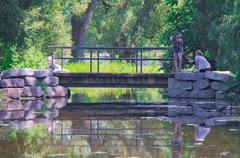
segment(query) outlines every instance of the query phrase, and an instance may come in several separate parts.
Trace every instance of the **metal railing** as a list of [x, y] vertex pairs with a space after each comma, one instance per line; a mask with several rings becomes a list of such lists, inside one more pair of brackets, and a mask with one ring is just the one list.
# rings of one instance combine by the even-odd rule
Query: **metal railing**
[[[162, 51], [170, 51], [173, 49], [170, 47], [91, 47], [87, 46], [83, 47], [77, 46], [48, 46], [51, 52], [52, 58], [52, 67], [55, 59], [60, 60], [61, 66], [61, 72], [63, 69], [64, 60], [73, 60], [77, 61], [84, 60], [89, 60], [90, 62], [89, 72], [93, 72], [93, 61], [97, 61], [97, 71], [99, 74], [100, 70], [100, 61], [114, 61], [112, 60], [118, 61], [127, 60], [125, 61], [130, 61], [136, 65], [136, 73], [138, 73], [139, 72], [139, 68], [140, 66], [140, 73], [143, 73], [143, 61], [170, 61], [174, 60], [171, 58], [159, 57], [155, 58], [147, 57], [143, 55], [145, 53], [158, 52], [158, 53]], [[64, 56], [64, 51], [66, 50], [71, 50], [69, 51], [77, 50], [82, 53], [84, 54], [88, 53], [87, 57], [72, 57], [72, 58]], [[121, 53], [119, 52], [124, 53], [122, 52], [127, 52], [131, 53], [131, 57], [122, 57], [116, 58], [112, 57], [113, 52], [114, 53]], [[100, 55], [101, 53], [105, 53], [112, 54], [108, 57], [101, 57]], [[60, 49], [60, 57], [54, 57], [54, 52], [59, 51]]]
[[[64, 137], [72, 138], [68, 141], [83, 141], [83, 140], [87, 141], [89, 146], [97, 145], [99, 147], [103, 146], [112, 147], [116, 146], [121, 147], [145, 147], [152, 148], [167, 147], [171, 147], [172, 137], [174, 128], [168, 127], [163, 124], [163, 126], [146, 126], [147, 120], [142, 119], [132, 120], [124, 120], [131, 122], [131, 127], [122, 125], [123, 120], [119, 120], [114, 117], [110, 122], [106, 120], [99, 120], [98, 117], [82, 119], [78, 117], [79, 120], [71, 120], [71, 126], [63, 126], [70, 120], [59, 120], [58, 124], [57, 124], [55, 130], [52, 122], [52, 131], [51, 135], [52, 139], [52, 147], [60, 145], [55, 143], [60, 141], [63, 146], [68, 147], [64, 145]], [[77, 144], [76, 147], [88, 147], [83, 144]], [[114, 122], [119, 122], [119, 124], [115, 126], [111, 124], [112, 120]], [[118, 143], [116, 142], [122, 142], [122, 140], [128, 141], [126, 144]], [[151, 142], [155, 142], [151, 144], [146, 144], [143, 142]]]

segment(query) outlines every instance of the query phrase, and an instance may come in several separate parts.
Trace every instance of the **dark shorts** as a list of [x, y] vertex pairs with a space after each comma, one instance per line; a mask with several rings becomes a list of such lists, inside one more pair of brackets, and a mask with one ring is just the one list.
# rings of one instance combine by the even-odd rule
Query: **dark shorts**
[[205, 69], [202, 69], [198, 71], [200, 72], [204, 72], [212, 70], [209, 68]]
[[182, 48], [176, 47], [173, 48], [173, 53], [177, 53], [175, 54], [179, 53], [182, 53]]

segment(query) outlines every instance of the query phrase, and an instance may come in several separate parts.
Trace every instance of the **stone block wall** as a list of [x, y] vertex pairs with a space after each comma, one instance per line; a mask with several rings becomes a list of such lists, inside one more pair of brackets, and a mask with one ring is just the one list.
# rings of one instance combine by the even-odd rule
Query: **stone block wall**
[[224, 99], [223, 90], [224, 92], [224, 83], [232, 78], [229, 74], [230, 73], [223, 72], [219, 72], [209, 71], [205, 73], [199, 73], [185, 72], [177, 73], [175, 74], [175, 78], [170, 78], [168, 81], [168, 96], [171, 98], [180, 98], [201, 99]]
[[[214, 72], [210, 71], [205, 73], [189, 73], [191, 72], [176, 73], [174, 78], [168, 79], [168, 94], [169, 98], [168, 102], [169, 106], [169, 116], [190, 115], [196, 117], [207, 118], [214, 117], [218, 117], [222, 116], [231, 115], [235, 113], [238, 114], [237, 106], [233, 105], [230, 101], [226, 100], [224, 96], [225, 82], [233, 78], [229, 73], [223, 72]], [[227, 95], [234, 95], [234, 92], [231, 92]], [[173, 106], [173, 108], [170, 107]]]
[[64, 98], [49, 98], [45, 100], [40, 99], [32, 100], [23, 100], [25, 101], [17, 100], [10, 100], [0, 107], [0, 120], [4, 121], [19, 120], [33, 120], [37, 118], [52, 119], [56, 118], [58, 115], [58, 109], [63, 107], [67, 105], [67, 100]]
[[59, 85], [59, 81], [58, 77], [54, 76], [53, 70], [48, 68], [44, 69], [33, 69], [23, 68], [21, 69], [13, 69], [5, 71], [2, 72], [0, 76], [0, 91], [3, 95], [4, 96], [0, 100], [2, 100], [1, 102], [8, 100], [16, 99], [17, 100], [31, 100], [45, 98], [53, 98], [66, 97], [68, 94], [68, 90], [65, 88]]

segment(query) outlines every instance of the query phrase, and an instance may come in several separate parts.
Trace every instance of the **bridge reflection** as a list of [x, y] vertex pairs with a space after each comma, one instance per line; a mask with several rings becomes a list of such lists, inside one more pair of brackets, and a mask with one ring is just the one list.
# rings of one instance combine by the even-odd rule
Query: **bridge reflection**
[[167, 122], [159, 122], [159, 120], [149, 118], [131, 117], [125, 116], [115, 117], [97, 116], [93, 117], [89, 116], [83, 116], [80, 114], [71, 114], [71, 117], [60, 113], [59, 120], [60, 121], [57, 127], [60, 131], [54, 131], [57, 133], [52, 133], [52, 138], [53, 140], [50, 146], [52, 148], [74, 148], [74, 150], [80, 150], [86, 154], [100, 152], [104, 152], [110, 155], [115, 155], [124, 156], [126, 154], [134, 155], [138, 156], [145, 155], [144, 153], [155, 154], [156, 157], [165, 155], [167, 152], [170, 153], [172, 141], [173, 128], [172, 124], [169, 119]]
[[[222, 145], [211, 140], [218, 140], [228, 144], [228, 140], [222, 137], [223, 131], [216, 131], [220, 129], [213, 126], [223, 125], [228, 121], [239, 121], [239, 118], [232, 116], [210, 117], [202, 117], [194, 115], [183, 115], [178, 113], [173, 117], [168, 116], [171, 105], [149, 102], [145, 104], [131, 103], [128, 106], [126, 103], [116, 102], [112, 105], [104, 103], [99, 104], [95, 103], [68, 104], [63, 107], [49, 101], [49, 108], [47, 113], [55, 109], [54, 115], [46, 115], [35, 110], [33, 117], [22, 117], [18, 119], [14, 117], [7, 119], [6, 115], [2, 123], [8, 124], [8, 128], [29, 128], [37, 124], [43, 124], [47, 126], [47, 129], [50, 134], [49, 141], [42, 144], [39, 148], [46, 150], [43, 146], [47, 147], [48, 153], [54, 153], [55, 156], [61, 154], [66, 157], [70, 155], [103, 155], [106, 157], [133, 156], [140, 157], [169, 157], [176, 158], [190, 150], [183, 147], [187, 145], [195, 151], [206, 150], [219, 154], [218, 146]], [[36, 103], [28, 102], [23, 105], [30, 105], [28, 109], [34, 108]], [[22, 141], [18, 143], [25, 147], [21, 152], [25, 152], [25, 149], [29, 147], [24, 145]], [[230, 145], [234, 152], [238, 151], [235, 147]], [[22, 109], [26, 115], [28, 114], [27, 110]], [[5, 144], [0, 140], [0, 146]], [[206, 155], [206, 153], [201, 153], [201, 155]], [[38, 105], [39, 109], [43, 106]], [[180, 104], [178, 106], [187, 106]], [[191, 152], [186, 154], [190, 156]], [[226, 133], [230, 136], [229, 131]], [[206, 139], [210, 136], [211, 139]]]

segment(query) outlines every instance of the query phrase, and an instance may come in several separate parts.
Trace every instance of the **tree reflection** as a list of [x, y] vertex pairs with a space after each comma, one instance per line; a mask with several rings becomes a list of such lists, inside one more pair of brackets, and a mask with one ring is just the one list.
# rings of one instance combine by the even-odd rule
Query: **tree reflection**
[[[33, 127], [26, 129], [12, 129], [7, 128], [1, 131], [7, 131], [8, 134], [10, 132], [13, 133], [13, 131], [16, 135], [16, 139], [11, 139], [11, 137], [6, 137], [10, 135], [6, 135], [5, 139], [0, 142], [0, 153], [2, 157], [6, 157], [8, 158], [15, 157], [19, 157], [19, 155], [25, 156], [30, 155], [37, 157], [44, 155], [48, 152], [46, 143], [47, 144], [49, 144], [51, 139], [50, 140], [50, 135], [46, 126], [42, 125], [33, 125]], [[3, 137], [5, 133], [1, 133], [0, 135]]]
[[137, 119], [126, 118], [122, 120], [119, 118], [115, 117], [109, 120], [104, 120], [96, 118], [92, 119], [92, 118], [80, 120], [72, 120], [71, 131], [67, 129], [61, 130], [64, 131], [63, 136], [69, 134], [73, 136], [66, 142], [62, 142], [64, 146], [69, 147], [69, 152], [73, 147], [77, 151], [81, 150], [83, 155], [87, 155], [95, 153], [104, 152], [108, 155], [128, 156], [131, 155], [142, 157], [163, 157], [167, 155], [170, 156], [169, 142], [171, 139], [172, 128], [166, 127], [163, 122], [156, 120]]

